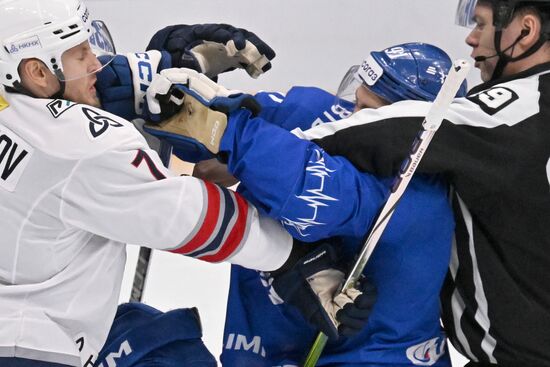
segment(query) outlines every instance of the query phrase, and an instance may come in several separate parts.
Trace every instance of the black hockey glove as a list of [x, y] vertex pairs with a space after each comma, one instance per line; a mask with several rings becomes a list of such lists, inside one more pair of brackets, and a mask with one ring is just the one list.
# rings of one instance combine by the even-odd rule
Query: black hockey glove
[[336, 318], [340, 323], [338, 330], [339, 334], [343, 336], [350, 337], [359, 333], [365, 326], [372, 311], [374, 305], [377, 299], [377, 292], [375, 286], [364, 277], [359, 280], [355, 287], [360, 293], [354, 300], [353, 303], [348, 303], [337, 313]]
[[164, 50], [172, 54], [172, 67], [181, 67], [190, 68], [203, 73], [214, 80], [221, 73], [240, 68], [244, 68], [251, 77], [256, 78], [271, 68], [271, 61], [275, 56], [275, 52], [263, 41], [253, 33], [245, 29], [238, 28], [225, 24], [198, 24], [194, 25], [173, 25], [160, 30], [152, 38], [146, 49]]
[[335, 246], [325, 242], [320, 242], [316, 244], [306, 244], [295, 240], [291, 255], [285, 264], [279, 269], [269, 274], [273, 279], [272, 286], [281, 299], [297, 308], [309, 323], [320, 330], [332, 340], [337, 339], [339, 335], [351, 336], [360, 331], [366, 324], [376, 297], [376, 293], [373, 286], [365, 282], [362, 287], [364, 292], [355, 288], [351, 288], [344, 293], [340, 293], [341, 287], [345, 279], [344, 273], [340, 267], [339, 257]]

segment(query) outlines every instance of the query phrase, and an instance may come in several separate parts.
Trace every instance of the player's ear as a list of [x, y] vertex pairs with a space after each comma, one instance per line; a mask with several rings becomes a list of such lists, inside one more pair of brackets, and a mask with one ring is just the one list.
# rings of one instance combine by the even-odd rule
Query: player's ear
[[58, 82], [56, 77], [51, 72], [44, 63], [37, 59], [24, 59], [19, 66], [19, 72], [23, 86], [38, 96], [49, 96], [51, 91], [58, 88]]

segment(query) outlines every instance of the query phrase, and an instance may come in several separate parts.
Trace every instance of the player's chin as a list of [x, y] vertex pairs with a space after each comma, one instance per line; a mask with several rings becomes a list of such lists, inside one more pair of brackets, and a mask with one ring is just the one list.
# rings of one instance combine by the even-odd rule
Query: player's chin
[[94, 107], [101, 107], [101, 104], [98, 96], [95, 90], [95, 88], [94, 87], [92, 91], [91, 88], [88, 92], [87, 96], [85, 98], [86, 102], [84, 103]]
[[88, 105], [94, 107], [101, 107], [100, 101], [98, 97], [96, 96], [87, 95], [85, 96], [79, 96], [81, 97], [75, 99], [73, 98], [67, 98], [70, 100], [77, 103], [82, 104]]
[[490, 71], [485, 67], [479, 67], [480, 73], [480, 77], [483, 82], [487, 82], [491, 80], [492, 75], [492, 71]]
[[97, 96], [88, 104], [94, 107], [101, 108], [101, 104], [99, 98], [97, 98]]

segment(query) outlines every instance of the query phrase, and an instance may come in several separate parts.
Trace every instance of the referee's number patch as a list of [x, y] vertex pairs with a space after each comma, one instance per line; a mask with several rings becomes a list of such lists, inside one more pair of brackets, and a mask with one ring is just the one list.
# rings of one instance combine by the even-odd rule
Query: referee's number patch
[[519, 98], [517, 94], [512, 90], [508, 88], [504, 87], [495, 87], [488, 90], [482, 92], [478, 94], [468, 97], [471, 101], [479, 105], [484, 112], [490, 115], [494, 115], [495, 114], [503, 109], [508, 106]]

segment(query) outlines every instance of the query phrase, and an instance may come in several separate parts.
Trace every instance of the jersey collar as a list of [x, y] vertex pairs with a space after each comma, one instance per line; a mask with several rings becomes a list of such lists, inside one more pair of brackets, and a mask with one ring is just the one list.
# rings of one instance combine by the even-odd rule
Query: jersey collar
[[468, 92], [467, 96], [469, 96], [490, 88], [495, 85], [500, 84], [514, 80], [519, 79], [525, 78], [541, 73], [545, 71], [550, 70], [550, 62], [546, 62], [535, 66], [519, 73], [514, 74], [506, 77], [502, 77], [498, 79], [480, 84], [474, 87]]

